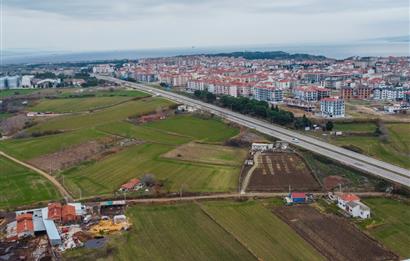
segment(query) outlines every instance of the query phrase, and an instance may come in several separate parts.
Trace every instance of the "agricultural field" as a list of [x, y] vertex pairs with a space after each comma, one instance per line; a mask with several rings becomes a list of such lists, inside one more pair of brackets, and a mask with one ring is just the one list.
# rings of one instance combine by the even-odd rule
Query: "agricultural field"
[[162, 206], [137, 206], [129, 208], [127, 215], [130, 217], [133, 227], [126, 235], [116, 237], [109, 241], [110, 254], [104, 254], [88, 253], [86, 256], [82, 251], [76, 252], [76, 250], [67, 253], [66, 258], [69, 260], [85, 260], [89, 257], [95, 255], [95, 258], [111, 260], [257, 260], [254, 256], [233, 237], [209, 218], [197, 205], [191, 204], [178, 204], [180, 205]]
[[301, 157], [296, 154], [290, 153], [264, 153], [259, 155], [255, 161], [249, 183], [247, 187], [247, 191], [288, 191], [290, 185], [293, 190], [305, 190], [309, 191], [322, 189], [320, 185], [309, 168]]
[[210, 143], [211, 142], [221, 142], [240, 133], [238, 128], [234, 128], [226, 124], [221, 121], [212, 119], [208, 120], [197, 117], [193, 117], [185, 115], [174, 117], [167, 120], [157, 121], [146, 124], [145, 126], [149, 128], [159, 129], [171, 133], [175, 133], [186, 136], [191, 137], [196, 140]]
[[217, 145], [197, 143], [192, 142], [178, 147], [168, 152], [163, 155], [164, 158], [174, 159], [193, 162], [202, 163], [217, 164], [227, 166], [241, 166], [247, 154], [247, 150], [238, 148]]
[[402, 167], [410, 169], [410, 161], [408, 160], [410, 155], [410, 124], [404, 123], [394, 123], [385, 125], [388, 132], [387, 135], [387, 139], [380, 139], [379, 137], [371, 136], [350, 136], [333, 138], [331, 142], [340, 146], [353, 146], [360, 149], [362, 153], [379, 159]]
[[27, 169], [1, 156], [0, 157], [0, 209], [11, 208], [35, 203], [37, 202], [60, 199], [60, 196], [58, 192], [50, 182], [38, 174]]
[[260, 260], [324, 260], [324, 258], [310, 245], [297, 234], [285, 223], [273, 214], [270, 209], [262, 205], [262, 203], [257, 201], [241, 202], [241, 203], [229, 201], [214, 202], [210, 202], [201, 203], [203, 207], [217, 223], [221, 225], [244, 245], [248, 247]]
[[67, 130], [91, 128], [100, 125], [104, 125], [110, 123], [115, 123], [126, 119], [129, 117], [137, 115], [144, 114], [154, 111], [161, 108], [165, 108], [172, 105], [173, 103], [169, 101], [157, 98], [143, 98], [143, 99], [130, 101], [102, 110], [92, 113], [77, 115], [70, 115], [53, 118], [39, 124], [27, 130], [30, 132], [50, 130]]
[[94, 110], [102, 108], [111, 106], [131, 99], [127, 97], [115, 97], [101, 97], [79, 98], [75, 98], [53, 99], [43, 99], [33, 106], [29, 108], [31, 111], [40, 112], [69, 113]]
[[313, 245], [323, 255], [330, 260], [397, 260], [398, 258], [395, 254], [382, 247], [375, 241], [363, 233], [357, 228], [351, 224], [344, 218], [329, 214], [322, 214], [315, 209], [309, 206], [295, 206], [291, 207], [278, 207], [274, 208], [274, 213], [278, 215], [281, 219], [287, 223], [302, 237]]
[[333, 129], [334, 131], [351, 132], [359, 132], [374, 133], [377, 127], [375, 123], [371, 122], [365, 122], [345, 123], [340, 123], [336, 122]]
[[359, 222], [359, 226], [366, 232], [381, 242], [391, 250], [399, 254], [403, 259], [410, 258], [410, 204], [407, 202], [383, 198], [367, 198], [362, 201], [371, 208], [372, 214], [371, 212], [372, 218], [371, 219]]
[[18, 95], [23, 95], [32, 93], [40, 91], [37, 89], [8, 89], [6, 90], [0, 90], [0, 98], [3, 98]]
[[78, 194], [78, 188], [82, 189], [82, 196], [88, 196], [106, 194], [110, 194], [117, 190], [122, 184], [133, 178], [142, 176], [147, 173], [154, 174], [156, 179], [164, 182], [165, 190], [173, 192], [181, 190], [182, 185], [186, 191], [205, 192], [214, 192], [235, 191], [238, 181], [239, 167], [226, 166], [207, 164], [187, 162], [162, 158], [161, 155], [173, 149], [173, 146], [160, 144], [149, 144], [149, 143], [131, 147], [96, 162], [89, 162], [70, 169], [62, 173], [65, 177], [65, 184], [73, 193]]
[[58, 97], [63, 98], [88, 98], [93, 96], [98, 97], [148, 97], [149, 95], [143, 92], [138, 91], [134, 90], [119, 89], [107, 90], [108, 89], [103, 90], [95, 88], [88, 88], [86, 89], [82, 89], [83, 91], [82, 92], [68, 93], [63, 93]]
[[0, 142], [0, 150], [1, 150], [13, 156], [23, 160], [28, 160], [37, 157], [56, 152], [60, 150], [68, 148], [75, 145], [87, 142], [87, 141], [99, 139], [107, 136], [107, 134], [103, 132], [98, 131], [94, 129], [90, 128], [91, 129], [83, 129], [75, 131], [70, 131], [58, 134], [50, 135], [43, 136], [34, 138], [12, 139], [5, 140]]
[[192, 140], [192, 137], [182, 135], [168, 132], [153, 128], [149, 128], [144, 125], [139, 125], [137, 126], [131, 123], [125, 122], [119, 122], [115, 124], [108, 124], [100, 126], [99, 125], [97, 129], [104, 132], [128, 138], [141, 139], [147, 142], [152, 143], [157, 143], [169, 145], [178, 145], [186, 143]]

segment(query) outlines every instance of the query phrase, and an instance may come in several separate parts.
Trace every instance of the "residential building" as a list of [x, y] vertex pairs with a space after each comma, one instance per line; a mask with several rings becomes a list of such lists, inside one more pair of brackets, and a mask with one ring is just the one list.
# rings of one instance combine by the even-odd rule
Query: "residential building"
[[32, 83], [33, 78], [34, 80], [34, 75], [23, 75], [22, 78], [21, 83], [21, 87], [26, 88], [31, 88], [33, 86]]
[[292, 93], [293, 93], [295, 99], [298, 99], [304, 101], [319, 101], [323, 98], [329, 97], [330, 95], [330, 90], [328, 89], [317, 86], [300, 86], [292, 89]]
[[263, 86], [256, 86], [252, 88], [253, 98], [259, 101], [264, 101], [276, 103], [284, 101], [283, 100], [283, 91], [280, 89], [275, 87]]
[[322, 116], [332, 118], [336, 118], [345, 117], [345, 103], [343, 99], [332, 97], [328, 97], [330, 98], [325, 98], [321, 99], [320, 104], [320, 108]]
[[350, 215], [353, 217], [359, 217], [364, 219], [370, 217], [370, 208], [364, 204], [360, 202], [360, 198], [356, 195], [351, 193], [347, 194], [344, 193], [340, 195], [339, 194], [338, 199], [337, 206], [341, 209], [345, 211]]

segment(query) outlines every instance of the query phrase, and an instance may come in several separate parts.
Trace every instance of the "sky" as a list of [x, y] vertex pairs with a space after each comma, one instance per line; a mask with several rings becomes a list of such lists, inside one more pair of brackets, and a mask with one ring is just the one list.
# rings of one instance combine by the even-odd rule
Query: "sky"
[[281, 45], [292, 44], [309, 44], [318, 43], [322, 44], [345, 43], [374, 38], [409, 35], [410, 11], [408, 0], [1, 0], [1, 50], [28, 49], [32, 50], [91, 51], [137, 49], [174, 48], [195, 46], [200, 47], [275, 44]]

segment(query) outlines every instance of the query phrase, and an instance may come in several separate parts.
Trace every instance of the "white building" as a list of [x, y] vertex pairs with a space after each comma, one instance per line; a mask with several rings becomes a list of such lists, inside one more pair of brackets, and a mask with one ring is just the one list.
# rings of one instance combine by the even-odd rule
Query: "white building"
[[114, 68], [109, 64], [99, 64], [101, 65], [94, 66], [93, 69], [93, 73], [102, 74], [110, 74], [114, 72]]
[[273, 150], [274, 146], [274, 144], [264, 143], [252, 143], [252, 151], [259, 151], [263, 152], [266, 151]]
[[320, 100], [320, 107], [321, 113], [323, 117], [336, 118], [340, 118], [345, 117], [345, 103], [343, 99], [337, 98], [324, 98]]
[[350, 202], [346, 203], [346, 207], [345, 211], [351, 215], [353, 217], [358, 217], [364, 219], [370, 218], [370, 208], [364, 204], [359, 201], [360, 202]]
[[24, 75], [23, 77], [22, 75], [21, 86], [21, 87], [25, 88], [24, 87], [28, 88], [32, 87], [32, 81], [34, 77], [34, 75]]
[[252, 90], [253, 98], [259, 101], [264, 101], [277, 103], [278, 102], [282, 102], [283, 100], [283, 92], [281, 89], [274, 87], [256, 86], [252, 88]]
[[399, 87], [395, 88], [391, 87], [380, 87], [378, 88], [374, 88], [373, 91], [373, 99], [376, 100], [384, 100], [389, 101], [400, 100], [405, 99], [405, 93], [410, 90], [405, 88]]
[[364, 218], [362, 219], [370, 218], [370, 208], [364, 204], [360, 202], [360, 198], [357, 196], [353, 194], [342, 194], [338, 196], [338, 199], [337, 206], [341, 209], [347, 212], [350, 216]]

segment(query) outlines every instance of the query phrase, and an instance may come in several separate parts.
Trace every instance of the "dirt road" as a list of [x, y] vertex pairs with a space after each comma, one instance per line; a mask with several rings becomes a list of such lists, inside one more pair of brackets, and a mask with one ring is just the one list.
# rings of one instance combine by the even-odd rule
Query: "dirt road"
[[13, 161], [18, 164], [30, 169], [39, 174], [51, 182], [59, 191], [61, 195], [69, 200], [72, 200], [72, 198], [70, 194], [68, 192], [54, 177], [43, 171], [31, 165], [17, 159], [7, 154], [2, 151], [0, 151], [0, 156], [2, 156], [8, 159]]
[[244, 179], [242, 183], [241, 190], [241, 194], [245, 194], [251, 177], [253, 172], [258, 168], [259, 164], [259, 162], [260, 152], [256, 152], [253, 159], [254, 163], [254, 164], [250, 170], [249, 170]]

